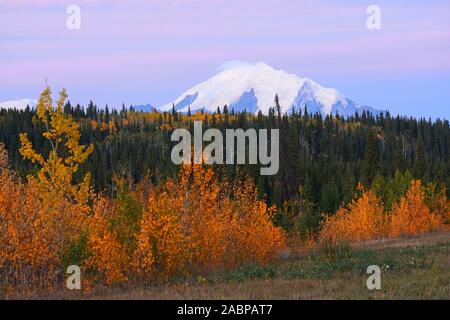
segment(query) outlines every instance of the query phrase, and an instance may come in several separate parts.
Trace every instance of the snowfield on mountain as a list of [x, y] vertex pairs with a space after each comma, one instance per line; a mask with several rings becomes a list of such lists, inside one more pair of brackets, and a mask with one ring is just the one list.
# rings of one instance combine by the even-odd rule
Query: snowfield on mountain
[[303, 111], [306, 105], [309, 112], [314, 113], [319, 112], [323, 115], [338, 114], [344, 116], [350, 116], [356, 112], [361, 113], [365, 110], [375, 114], [381, 113], [380, 111], [367, 106], [361, 105], [347, 98], [335, 89], [323, 87], [311, 79], [299, 77], [281, 70], [277, 70], [263, 62], [253, 63], [232, 64], [208, 80], [193, 87], [185, 92], [177, 99], [159, 108], [162, 111], [170, 111], [174, 107], [178, 112], [183, 112], [203, 110], [207, 112], [215, 112], [218, 107], [222, 109], [226, 104], [229, 110], [250, 112], [268, 114], [270, 108], [274, 107], [274, 98], [278, 94], [281, 110], [284, 114], [294, 111]]
[[21, 110], [26, 109], [27, 106], [31, 107], [29, 108], [34, 108], [37, 104], [37, 100], [35, 99], [19, 99], [21, 100], [16, 100], [0, 102], [0, 109], [17, 109]]

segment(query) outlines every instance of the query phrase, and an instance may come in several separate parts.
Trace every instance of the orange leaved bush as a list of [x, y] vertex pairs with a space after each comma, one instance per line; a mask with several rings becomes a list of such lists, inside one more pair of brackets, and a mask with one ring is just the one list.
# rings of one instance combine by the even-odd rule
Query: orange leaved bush
[[447, 228], [446, 219], [450, 213], [450, 207], [446, 196], [443, 192], [435, 194], [433, 187], [427, 200], [425, 191], [429, 189], [423, 187], [419, 179], [411, 182], [410, 186], [405, 195], [395, 204], [390, 212], [386, 212], [380, 200], [373, 191], [363, 191], [362, 196], [354, 200], [347, 206], [340, 208], [336, 215], [328, 217], [324, 220], [318, 237], [320, 242], [327, 243], [335, 243], [375, 239], [382, 237], [398, 237], [404, 235], [414, 235], [422, 233], [441, 230]]
[[125, 246], [118, 240], [117, 235], [110, 226], [110, 222], [116, 212], [113, 202], [109, 199], [99, 195], [94, 198], [93, 205], [93, 214], [87, 217], [85, 225], [87, 232], [87, 247], [89, 251], [88, 259], [83, 263], [87, 269], [96, 271], [101, 280], [107, 284], [111, 284], [118, 281], [122, 281], [127, 279], [126, 274], [129, 260], [125, 251]]
[[341, 207], [335, 215], [326, 217], [322, 225], [322, 229], [320, 233], [320, 239], [323, 241], [328, 241], [332, 243], [366, 240], [378, 237], [382, 235], [385, 218], [384, 209], [379, 198], [371, 191], [363, 191], [361, 197], [352, 201], [348, 207]]
[[138, 245], [134, 258], [134, 265], [139, 274], [147, 278], [162, 275], [167, 276], [176, 273], [187, 274], [201, 271], [205, 272], [220, 268], [233, 268], [248, 262], [256, 262], [265, 263], [276, 258], [285, 246], [285, 239], [283, 231], [272, 224], [271, 220], [274, 210], [258, 199], [254, 183], [249, 181], [244, 185], [231, 186], [225, 182], [219, 183], [212, 170], [196, 165], [192, 166], [184, 165], [180, 172], [178, 181], [168, 181], [163, 187], [152, 190], [147, 208], [143, 215], [140, 232], [138, 236]]
[[442, 229], [444, 226], [444, 222], [440, 214], [437, 214], [431, 211], [427, 206], [425, 202], [425, 194], [422, 187], [421, 182], [417, 180], [411, 182], [411, 185], [405, 196], [400, 199], [400, 202], [394, 205], [390, 218], [388, 230], [389, 236], [396, 237], [403, 235], [408, 235], [422, 233]]

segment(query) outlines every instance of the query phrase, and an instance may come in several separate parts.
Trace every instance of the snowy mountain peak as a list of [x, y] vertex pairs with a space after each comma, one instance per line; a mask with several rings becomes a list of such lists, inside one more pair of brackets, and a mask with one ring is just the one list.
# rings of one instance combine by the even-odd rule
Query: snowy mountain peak
[[16, 100], [0, 102], [0, 109], [13, 109], [24, 110], [28, 105], [31, 109], [32, 108], [36, 107], [38, 101], [35, 99], [19, 99], [21, 100]]
[[241, 61], [231, 61], [222, 64], [219, 68], [220, 72], [206, 81], [197, 85], [183, 93], [179, 98], [161, 107], [160, 111], [170, 111], [174, 105], [176, 110], [181, 112], [194, 111], [203, 109], [209, 112], [213, 112], [225, 105], [236, 111], [246, 111], [254, 113], [261, 112], [266, 115], [274, 105], [274, 97], [278, 95], [282, 113], [287, 113], [293, 110], [303, 110], [305, 104], [310, 112], [319, 112], [324, 115], [337, 114], [347, 116], [363, 110], [368, 110], [374, 113], [380, 112], [369, 107], [362, 106], [345, 97], [335, 89], [323, 87], [311, 79], [299, 77], [281, 70], [275, 69], [264, 62], [252, 63]]

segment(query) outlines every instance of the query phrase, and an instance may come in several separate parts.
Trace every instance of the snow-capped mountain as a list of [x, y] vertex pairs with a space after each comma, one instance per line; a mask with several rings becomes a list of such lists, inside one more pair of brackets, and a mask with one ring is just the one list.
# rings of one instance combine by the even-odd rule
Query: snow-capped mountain
[[356, 111], [361, 113], [365, 110], [376, 114], [381, 111], [357, 103], [345, 97], [335, 89], [322, 87], [311, 79], [299, 77], [281, 70], [277, 70], [263, 62], [252, 64], [248, 63], [232, 64], [208, 80], [195, 86], [182, 94], [179, 98], [161, 107], [160, 111], [170, 111], [174, 105], [176, 110], [181, 112], [194, 111], [203, 109], [208, 112], [215, 112], [218, 107], [223, 108], [226, 104], [230, 110], [241, 111], [246, 110], [247, 112], [268, 114], [270, 108], [274, 107], [274, 97], [278, 95], [282, 113], [303, 110], [306, 105], [309, 112], [314, 113], [319, 112], [323, 115], [338, 114], [345, 116], [353, 115]]
[[17, 109], [21, 110], [26, 109], [27, 105], [28, 107], [33, 108], [37, 106], [37, 102], [39, 102], [35, 99], [19, 99], [21, 100], [16, 100], [10, 101], [0, 102], [0, 109]]

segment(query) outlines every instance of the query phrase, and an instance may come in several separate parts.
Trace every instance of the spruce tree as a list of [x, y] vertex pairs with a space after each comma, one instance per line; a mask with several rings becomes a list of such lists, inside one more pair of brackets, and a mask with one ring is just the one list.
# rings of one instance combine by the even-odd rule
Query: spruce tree
[[379, 167], [379, 156], [378, 141], [375, 133], [370, 129], [367, 136], [367, 143], [363, 175], [364, 173], [364, 179], [367, 186], [370, 186], [378, 171]]
[[424, 145], [422, 135], [419, 135], [418, 139], [417, 140], [415, 154], [415, 159], [413, 173], [414, 171], [414, 176], [419, 179], [424, 179], [427, 175], [427, 160], [424, 148]]

